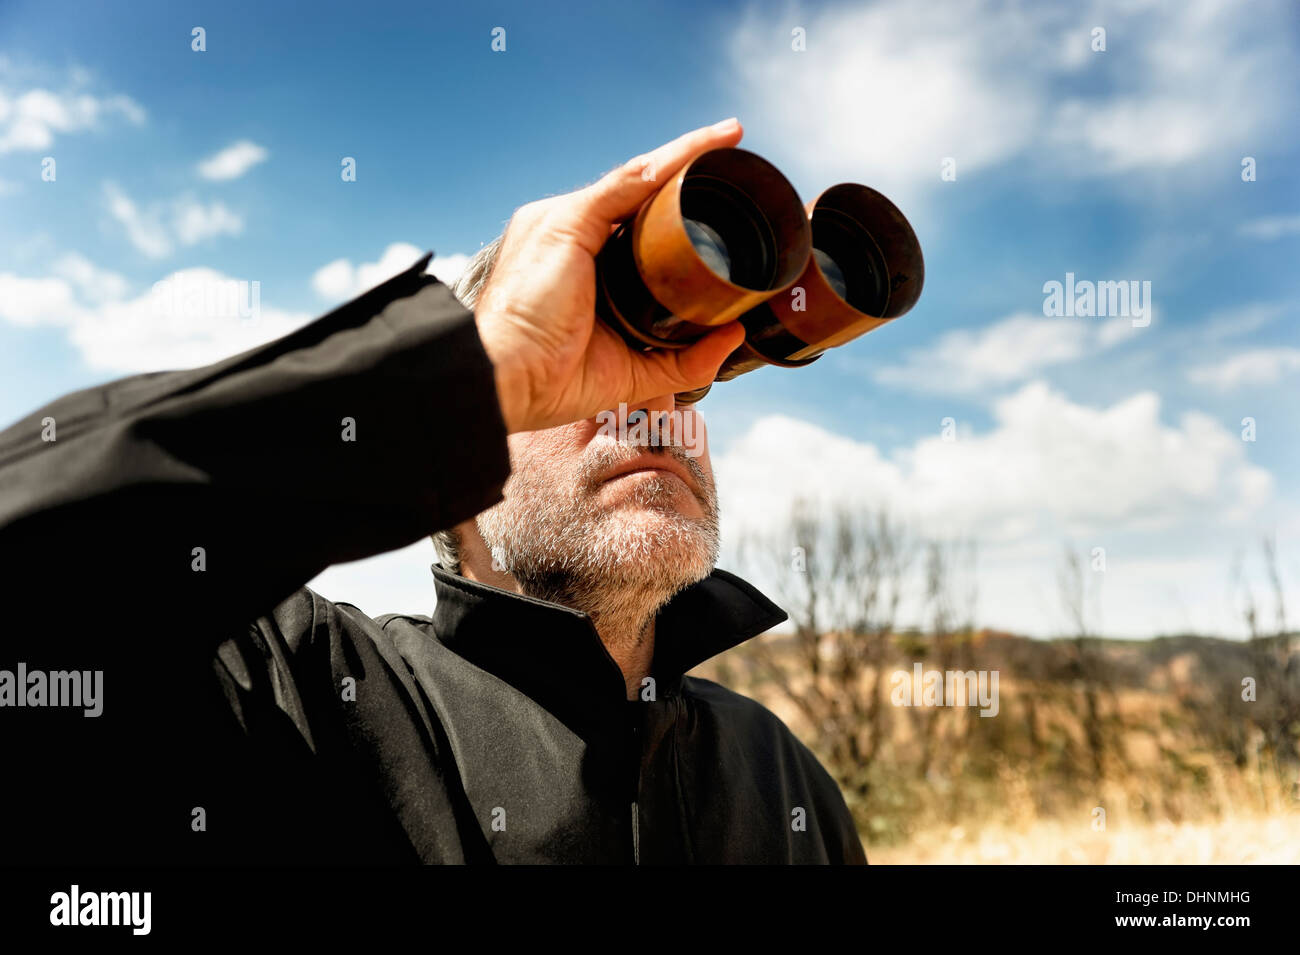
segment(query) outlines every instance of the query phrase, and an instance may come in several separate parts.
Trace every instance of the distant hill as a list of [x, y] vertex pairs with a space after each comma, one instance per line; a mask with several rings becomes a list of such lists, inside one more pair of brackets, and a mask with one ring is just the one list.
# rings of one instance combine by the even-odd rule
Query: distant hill
[[[1075, 818], [1084, 825], [1102, 808], [1114, 818], [1179, 821], [1253, 812], [1300, 811], [1300, 643], [1293, 634], [1242, 641], [1192, 635], [1169, 635], [1148, 640], [1076, 639], [1039, 640], [988, 629], [952, 634], [768, 634], [706, 662], [691, 673], [748, 694], [777, 713], [837, 777], [868, 841], [891, 845], [926, 827], [984, 820], [1013, 825], [1033, 819]], [[911, 681], [916, 662], [926, 671], [956, 672], [997, 673], [997, 715], [981, 718], [972, 706], [897, 706], [893, 689]]]

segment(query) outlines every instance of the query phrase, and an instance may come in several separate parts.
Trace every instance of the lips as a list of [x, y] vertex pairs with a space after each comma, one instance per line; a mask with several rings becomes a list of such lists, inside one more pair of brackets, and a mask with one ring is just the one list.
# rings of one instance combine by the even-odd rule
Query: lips
[[601, 478], [600, 483], [605, 483], [625, 475], [642, 471], [661, 471], [676, 475], [694, 493], [698, 493], [694, 480], [683, 465], [668, 455], [640, 454], [617, 465]]

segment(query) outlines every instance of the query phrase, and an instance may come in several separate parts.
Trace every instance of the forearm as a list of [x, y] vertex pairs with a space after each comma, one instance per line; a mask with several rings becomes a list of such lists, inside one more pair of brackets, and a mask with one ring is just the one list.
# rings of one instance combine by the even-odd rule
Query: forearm
[[244, 621], [257, 616], [331, 563], [363, 557], [408, 544], [428, 532], [466, 519], [497, 500], [509, 467], [493, 372], [469, 313], [417, 266], [284, 339], [205, 368], [126, 379], [60, 399], [0, 433], [0, 560], [19, 571], [13, 593], [25, 602], [59, 600], [74, 584], [79, 597], [148, 602], [151, 611], [218, 607], [224, 619]]

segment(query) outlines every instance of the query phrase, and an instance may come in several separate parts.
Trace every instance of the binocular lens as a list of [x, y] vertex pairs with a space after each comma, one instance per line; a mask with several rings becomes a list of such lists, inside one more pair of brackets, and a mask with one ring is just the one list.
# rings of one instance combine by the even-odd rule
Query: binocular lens
[[887, 307], [889, 296], [888, 273], [886, 262], [877, 242], [859, 220], [834, 208], [817, 209], [812, 218], [814, 258], [834, 293], [860, 312], [870, 315], [882, 315]]
[[831, 256], [818, 247], [814, 246], [812, 254], [828, 283], [839, 297], [847, 299], [847, 282], [843, 271]]
[[[732, 184], [711, 175], [687, 175], [681, 187], [681, 215], [694, 248], [709, 267], [721, 277], [740, 287], [762, 291], [773, 289], [777, 256], [777, 240], [764, 214], [745, 193]], [[726, 268], [718, 268], [719, 259], [726, 262]]]
[[703, 261], [720, 277], [730, 280], [731, 276], [730, 257], [725, 242], [717, 232], [705, 223], [692, 219], [686, 218], [684, 224], [692, 245]]

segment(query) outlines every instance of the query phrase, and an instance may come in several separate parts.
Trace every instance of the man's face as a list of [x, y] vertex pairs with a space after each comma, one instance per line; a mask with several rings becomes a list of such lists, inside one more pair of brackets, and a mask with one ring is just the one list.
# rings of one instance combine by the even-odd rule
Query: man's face
[[624, 588], [667, 599], [676, 591], [708, 575], [716, 561], [718, 546], [718, 507], [703, 422], [692, 407], [675, 408], [671, 396], [642, 404], [654, 421], [662, 421], [657, 447], [637, 435], [637, 414], [622, 417], [612, 414], [547, 430], [510, 435], [509, 444], [512, 472], [504, 488], [504, 500], [477, 518], [478, 529], [499, 568], [513, 576], [524, 592], [550, 599], [580, 596], [594, 589]]

